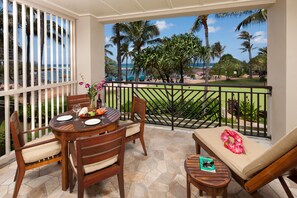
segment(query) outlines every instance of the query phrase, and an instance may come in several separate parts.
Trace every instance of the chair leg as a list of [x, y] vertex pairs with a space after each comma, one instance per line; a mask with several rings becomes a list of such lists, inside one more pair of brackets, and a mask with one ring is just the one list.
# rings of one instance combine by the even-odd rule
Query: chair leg
[[82, 182], [78, 182], [78, 198], [83, 198], [84, 196], [84, 187]]
[[25, 174], [25, 170], [23, 169], [19, 169], [18, 167], [18, 173], [16, 179], [14, 191], [13, 196], [13, 198], [16, 198], [18, 194], [23, 178]]
[[135, 142], [135, 138], [133, 141], [134, 145], [136, 141]]
[[294, 197], [292, 193], [286, 183], [282, 176], [278, 177], [279, 180], [286, 193], [289, 198], [293, 198]]
[[124, 188], [124, 184], [123, 169], [118, 175], [117, 173], [118, 181], [119, 188], [120, 194], [120, 198], [124, 198], [125, 197]]
[[16, 181], [18, 173], [18, 169], [17, 167], [14, 179], [14, 183]]
[[146, 145], [145, 147], [144, 137], [142, 136], [140, 136], [140, 140], [144, 151], [145, 156], [147, 156]]
[[[68, 170], [69, 178], [69, 192], [72, 193], [74, 188], [74, 181], [72, 180], [74, 180], [73, 176], [73, 172], [72, 167], [67, 168], [70, 170]], [[71, 166], [70, 164], [69, 166]]]

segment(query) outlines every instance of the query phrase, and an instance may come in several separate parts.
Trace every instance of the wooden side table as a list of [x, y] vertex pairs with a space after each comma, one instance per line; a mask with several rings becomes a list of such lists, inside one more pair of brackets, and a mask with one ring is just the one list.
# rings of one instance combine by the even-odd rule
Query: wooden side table
[[199, 159], [200, 155], [192, 155], [188, 157], [187, 158], [184, 164], [187, 175], [187, 197], [189, 198], [191, 197], [191, 193], [190, 186], [191, 183], [199, 189], [199, 195], [202, 196], [202, 191], [204, 191], [209, 195], [212, 197], [215, 197], [219, 195], [223, 195], [223, 197], [227, 197], [227, 187], [229, 183], [231, 180], [231, 175], [230, 171], [226, 165], [225, 165], [220, 161], [213, 157], [210, 157], [214, 159], [214, 164], [216, 169], [216, 173], [214, 173], [203, 171], [200, 170], [200, 161]]

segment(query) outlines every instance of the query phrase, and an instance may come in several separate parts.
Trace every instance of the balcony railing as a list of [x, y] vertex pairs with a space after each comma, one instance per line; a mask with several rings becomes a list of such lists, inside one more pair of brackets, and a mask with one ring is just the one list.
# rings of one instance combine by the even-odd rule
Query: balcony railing
[[[240, 86], [232, 85], [228, 86], [224, 85], [181, 84], [173, 83], [148, 83], [142, 82], [138, 83], [132, 82], [127, 83], [115, 82], [111, 82], [106, 85], [104, 90], [105, 94], [105, 100], [108, 106], [119, 109], [122, 112], [129, 112], [131, 108], [133, 96], [137, 96], [147, 101], [146, 122], [151, 124], [171, 126], [172, 130], [176, 127], [191, 128], [204, 128], [220, 126], [230, 126], [245, 135], [261, 137], [269, 137], [267, 131], [268, 99], [272, 92], [272, 87], [268, 86]], [[129, 118], [125, 115], [121, 116], [124, 120]]]

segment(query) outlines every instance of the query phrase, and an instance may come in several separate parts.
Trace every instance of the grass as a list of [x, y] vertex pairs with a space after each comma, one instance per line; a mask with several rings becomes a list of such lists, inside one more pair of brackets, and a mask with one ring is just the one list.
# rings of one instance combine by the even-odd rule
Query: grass
[[[252, 90], [249, 88], [227, 87], [222, 87], [221, 92], [222, 108], [226, 108], [226, 100], [231, 99], [233, 93], [233, 99], [240, 101], [244, 101], [244, 97], [251, 102], [251, 97], [250, 92], [253, 91], [253, 95], [252, 99], [255, 106], [260, 106], [259, 110], [264, 110], [265, 96], [263, 93], [267, 93], [269, 90], [262, 88], [253, 88]], [[163, 85], [149, 85], [149, 86], [138, 88], [138, 95], [145, 98], [149, 101], [153, 99], [167, 101], [167, 100], [171, 101], [171, 96], [167, 96], [165, 86]], [[181, 97], [182, 92], [183, 96], [187, 100], [191, 99], [192, 100], [196, 100], [200, 98], [204, 93], [204, 86], [198, 86], [193, 85], [191, 86], [183, 86], [183, 93], [180, 85], [173, 85], [174, 92], [173, 90], [174, 100]], [[253, 79], [238, 79], [229, 81], [221, 81], [211, 82], [210, 85], [252, 85], [250, 86], [259, 85], [264, 85], [264, 82], [259, 81], [258, 77]], [[130, 89], [129, 94], [129, 99], [132, 99], [132, 92], [131, 88], [126, 88], [121, 91], [122, 96], [122, 100], [127, 101], [128, 95], [128, 89]], [[213, 86], [208, 88], [210, 95], [214, 91], [219, 91], [218, 87]], [[171, 84], [167, 86], [167, 93], [171, 94]], [[116, 98], [114, 95], [113, 103], [116, 104]], [[218, 92], [213, 95], [213, 97], [218, 96]], [[111, 101], [112, 101], [112, 97], [110, 97]], [[124, 100], [124, 95], [126, 96]], [[112, 93], [115, 94], [115, 92]]]
[[209, 82], [209, 84], [224, 85], [245, 85], [256, 86], [254, 85], [259, 86], [265, 86], [266, 84], [266, 82], [264, 81], [262, 81], [258, 78], [248, 79], [250, 78], [242, 78], [238, 79], [224, 80], [219, 81]]

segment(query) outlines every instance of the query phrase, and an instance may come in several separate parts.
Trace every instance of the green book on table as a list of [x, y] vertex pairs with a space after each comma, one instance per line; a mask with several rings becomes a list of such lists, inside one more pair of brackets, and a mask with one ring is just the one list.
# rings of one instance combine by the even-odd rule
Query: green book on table
[[214, 164], [214, 160], [212, 158], [200, 156], [200, 169], [203, 171], [211, 172], [215, 173], [216, 172]]

